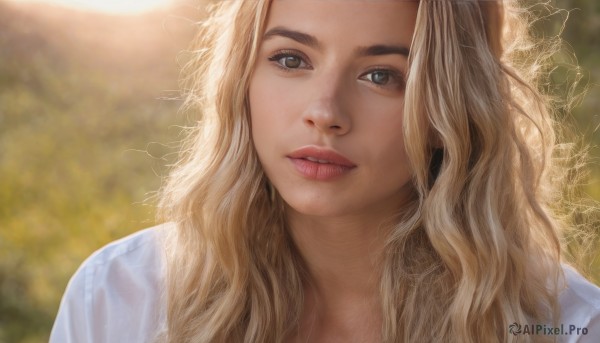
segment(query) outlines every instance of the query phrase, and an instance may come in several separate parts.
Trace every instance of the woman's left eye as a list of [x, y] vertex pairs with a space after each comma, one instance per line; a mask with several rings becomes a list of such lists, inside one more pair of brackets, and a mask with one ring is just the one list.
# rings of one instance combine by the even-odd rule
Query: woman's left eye
[[403, 79], [401, 75], [397, 72], [392, 70], [381, 69], [377, 69], [368, 72], [362, 75], [361, 75], [360, 79], [368, 81], [380, 87], [383, 87], [395, 85], [400, 85], [403, 83]]

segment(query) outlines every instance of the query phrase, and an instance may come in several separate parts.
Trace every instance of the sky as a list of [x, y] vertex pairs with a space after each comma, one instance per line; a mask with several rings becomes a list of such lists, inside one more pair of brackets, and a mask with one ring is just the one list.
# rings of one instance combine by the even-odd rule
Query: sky
[[10, 0], [14, 2], [42, 2], [52, 4], [80, 9], [120, 14], [125, 14], [138, 13], [158, 8], [167, 5], [174, 0]]

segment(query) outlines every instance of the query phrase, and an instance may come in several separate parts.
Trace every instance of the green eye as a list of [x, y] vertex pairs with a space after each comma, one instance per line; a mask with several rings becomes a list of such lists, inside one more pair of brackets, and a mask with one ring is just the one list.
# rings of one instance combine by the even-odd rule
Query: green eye
[[291, 52], [283, 51], [272, 56], [267, 59], [273, 62], [279, 67], [284, 70], [288, 71], [296, 69], [309, 69], [310, 65], [306, 61], [306, 57], [302, 56], [295, 52], [289, 51]]
[[279, 63], [288, 68], [293, 69], [300, 67], [302, 62], [301, 59], [296, 56], [288, 56], [280, 59], [279, 58]]
[[375, 71], [369, 74], [372, 76], [370, 78], [373, 83], [380, 85], [384, 85], [388, 83], [390, 78], [390, 76], [389, 72], [381, 71]]
[[402, 75], [399, 71], [391, 69], [374, 69], [361, 75], [360, 78], [362, 80], [367, 81], [378, 87], [382, 88], [391, 89], [399, 89], [403, 88], [404, 84], [404, 79]]

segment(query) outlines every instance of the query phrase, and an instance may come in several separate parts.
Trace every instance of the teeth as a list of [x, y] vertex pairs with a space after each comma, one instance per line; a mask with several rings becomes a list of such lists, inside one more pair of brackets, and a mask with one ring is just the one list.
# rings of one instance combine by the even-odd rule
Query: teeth
[[323, 163], [321, 164], [329, 163], [329, 161], [325, 160], [321, 160], [311, 157], [306, 157], [307, 160], [314, 162]]

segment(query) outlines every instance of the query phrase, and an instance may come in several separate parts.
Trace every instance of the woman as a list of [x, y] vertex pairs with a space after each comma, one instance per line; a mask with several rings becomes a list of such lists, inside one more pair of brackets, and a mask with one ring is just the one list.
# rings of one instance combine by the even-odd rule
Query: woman
[[512, 2], [464, 0], [379, 1], [225, 1], [218, 4], [199, 36], [202, 44], [188, 69], [188, 105], [203, 113], [164, 189], [160, 207], [169, 224], [139, 233], [107, 246], [84, 263], [69, 284], [50, 341], [167, 342], [411, 342], [596, 341], [600, 336], [600, 290], [561, 262], [560, 223], [554, 210], [560, 188], [554, 123], [544, 96], [535, 88], [540, 66], [531, 54], [525, 21]]

